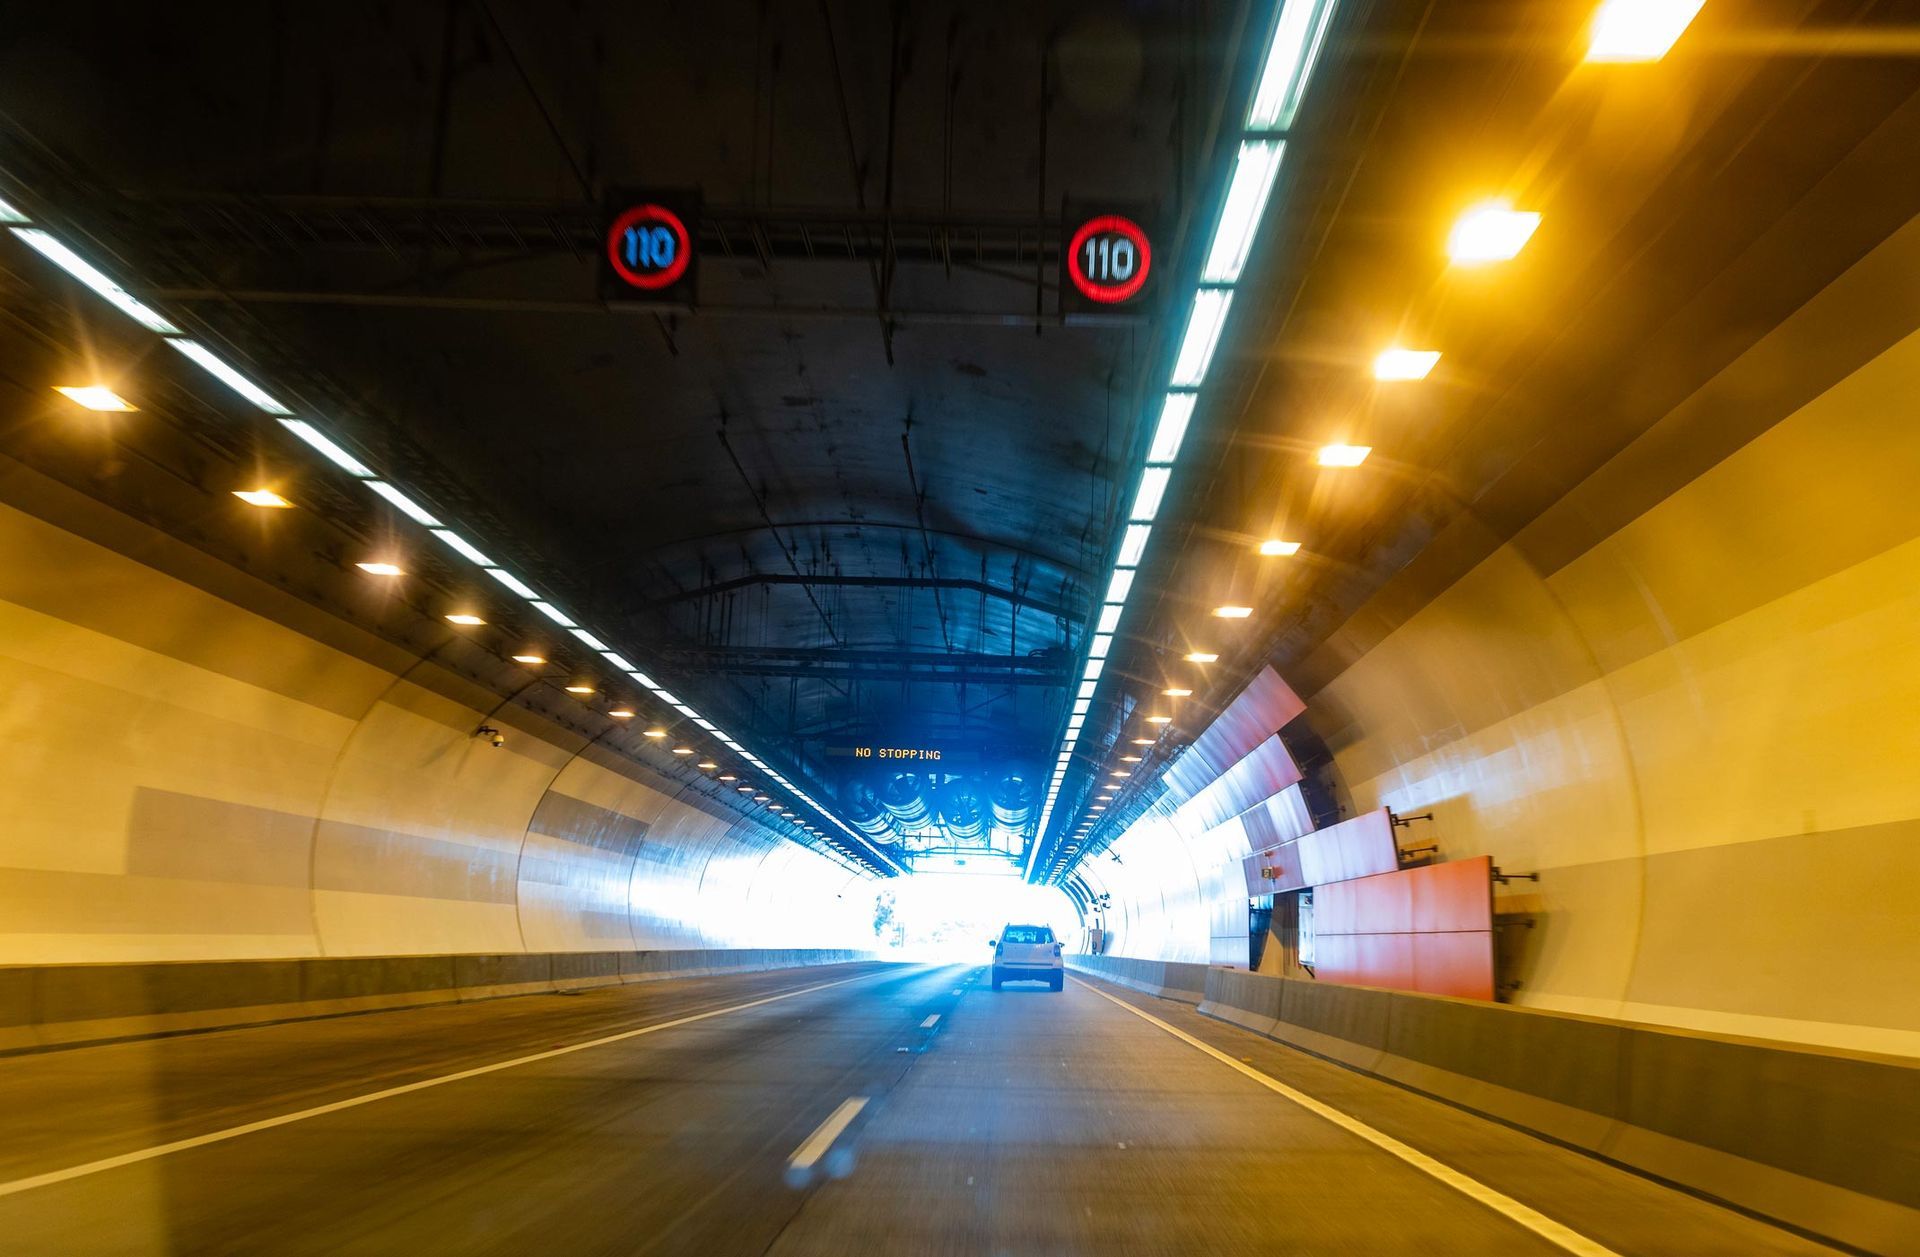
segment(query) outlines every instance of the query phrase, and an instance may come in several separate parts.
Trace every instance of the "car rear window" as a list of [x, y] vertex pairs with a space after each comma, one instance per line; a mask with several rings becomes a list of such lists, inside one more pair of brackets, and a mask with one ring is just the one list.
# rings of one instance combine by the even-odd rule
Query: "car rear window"
[[1054, 941], [1053, 933], [1049, 927], [1018, 926], [1008, 926], [1003, 934], [1003, 942], [1010, 944], [1048, 944]]

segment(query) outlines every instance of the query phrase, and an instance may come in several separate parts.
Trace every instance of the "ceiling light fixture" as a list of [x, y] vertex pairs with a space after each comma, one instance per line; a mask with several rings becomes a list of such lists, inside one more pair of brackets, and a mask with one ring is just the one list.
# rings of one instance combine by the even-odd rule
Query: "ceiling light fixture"
[[1121, 762], [1128, 763], [1137, 763], [1142, 762], [1143, 757], [1136, 755], [1124, 755], [1120, 757]]
[[1426, 379], [1442, 356], [1439, 351], [1415, 350], [1395, 347], [1384, 350], [1376, 357], [1373, 367], [1374, 378], [1381, 381], [1417, 381]]
[[1295, 541], [1289, 541], [1274, 539], [1262, 541], [1258, 548], [1258, 554], [1269, 557], [1280, 557], [1296, 555], [1300, 550], [1303, 543]]
[[1348, 468], [1357, 467], [1366, 461], [1371, 452], [1371, 446], [1341, 444], [1330, 444], [1317, 450], [1316, 459], [1319, 465], [1332, 468]]
[[1263, 69], [1248, 114], [1247, 129], [1251, 131], [1286, 131], [1292, 127], [1335, 7], [1335, 0], [1289, 0], [1281, 9]]
[[44, 230], [25, 227], [11, 227], [12, 234], [149, 330], [165, 336], [179, 336], [180, 329], [153, 310], [134, 298], [122, 287]]
[[385, 577], [398, 577], [405, 574], [402, 568], [390, 562], [380, 561], [356, 562], [358, 568], [370, 574]]
[[481, 626], [486, 624], [485, 620], [477, 615], [469, 613], [450, 613], [444, 618], [451, 623], [463, 626]]
[[636, 714], [633, 710], [623, 708], [611, 710], [606, 714], [612, 718], [625, 720], [633, 718]]
[[266, 509], [289, 509], [294, 505], [291, 501], [269, 489], [260, 489], [232, 491], [232, 495], [251, 506]]
[[1510, 260], [1522, 251], [1542, 221], [1540, 213], [1514, 210], [1509, 201], [1493, 200], [1470, 207], [1456, 222], [1449, 237], [1448, 254], [1456, 264], [1475, 265]]
[[1174, 388], [1198, 388], [1203, 384], [1230, 310], [1233, 297], [1232, 290], [1225, 288], [1202, 288], [1197, 291], [1170, 382]]
[[702, 760], [695, 766], [701, 769], [710, 771], [718, 768], [717, 762], [709, 760]]
[[691, 756], [696, 753], [693, 748], [682, 746], [677, 746], [671, 749], [673, 754], [681, 756]]
[[541, 665], [548, 662], [542, 655], [528, 653], [526, 654], [516, 654], [511, 657], [513, 661], [524, 664], [533, 665]]
[[83, 407], [96, 412], [135, 412], [138, 408], [118, 395], [112, 388], [102, 385], [81, 386], [55, 386], [54, 390]]
[[1183, 657], [1186, 662], [1201, 664], [1210, 664], [1216, 662], [1219, 657], [1217, 653], [1201, 651], [1192, 651]]
[[1253, 608], [1246, 606], [1229, 604], [1216, 607], [1212, 613], [1216, 618], [1231, 619], [1242, 619], [1249, 618], [1253, 612]]
[[1190, 697], [1193, 692], [1190, 688], [1171, 687], [1163, 690], [1162, 694], [1167, 697], [1176, 698]]
[[1600, 63], [1647, 63], [1662, 59], [1702, 9], [1703, 0], [1607, 0], [1597, 11], [1592, 25], [1586, 61]]
[[1202, 283], [1231, 284], [1238, 281], [1248, 258], [1286, 149], [1283, 140], [1249, 139], [1240, 143], [1232, 176], [1202, 273]]
[[582, 682], [575, 682], [564, 687], [566, 692], [578, 695], [588, 695], [594, 692], [593, 685]]
[[1153, 715], [1145, 718], [1147, 723], [1157, 725], [1166, 725], [1171, 723], [1173, 717], [1166, 715]]

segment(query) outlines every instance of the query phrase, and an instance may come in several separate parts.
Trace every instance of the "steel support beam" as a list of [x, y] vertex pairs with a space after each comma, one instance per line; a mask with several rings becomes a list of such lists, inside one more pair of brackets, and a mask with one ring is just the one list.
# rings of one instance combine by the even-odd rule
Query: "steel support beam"
[[799, 585], [815, 587], [953, 590], [974, 593], [1065, 619], [1076, 620], [1088, 613], [1086, 607], [1067, 607], [1047, 599], [1009, 590], [975, 579], [952, 577], [864, 576], [830, 574], [802, 575], [779, 573], [754, 573], [677, 593], [655, 600], [657, 606], [712, 597], [735, 590], [764, 585]]

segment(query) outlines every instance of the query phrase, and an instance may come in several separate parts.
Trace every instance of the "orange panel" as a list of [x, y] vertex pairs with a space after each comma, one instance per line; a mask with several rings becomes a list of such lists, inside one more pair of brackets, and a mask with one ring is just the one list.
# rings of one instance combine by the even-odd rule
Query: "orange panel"
[[1447, 862], [1406, 871], [1405, 878], [1411, 892], [1411, 928], [1417, 932], [1461, 931], [1489, 931], [1492, 924], [1491, 857], [1483, 857]]
[[1490, 931], [1419, 934], [1410, 936], [1413, 941], [1413, 969], [1411, 989], [1427, 993], [1491, 1001], [1494, 997], [1493, 937]]

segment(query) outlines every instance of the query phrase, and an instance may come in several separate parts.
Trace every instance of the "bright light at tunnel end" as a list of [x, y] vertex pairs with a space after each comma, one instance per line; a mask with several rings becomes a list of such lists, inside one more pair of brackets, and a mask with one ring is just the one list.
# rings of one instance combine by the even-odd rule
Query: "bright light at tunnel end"
[[[1151, 529], [1164, 505], [1194, 408], [1229, 320], [1235, 290], [1258, 243], [1259, 228], [1277, 185], [1288, 133], [1294, 125], [1339, 0], [1282, 0], [1229, 166], [1197, 286], [1193, 289], [1154, 434], [1139, 467], [1130, 507], [1123, 521], [1094, 631], [1085, 636], [1083, 685], [1071, 700], [1061, 734], [1058, 754], [1027, 856], [1025, 878], [1034, 880], [1041, 848], [1047, 845], [1052, 819], [1089, 714], [1098, 680], [1151, 542]], [[1060, 881], [1072, 866], [1056, 852], [1055, 862], [1043, 874], [1045, 880]], [[1078, 855], [1089, 845], [1077, 838], [1070, 850]]]

